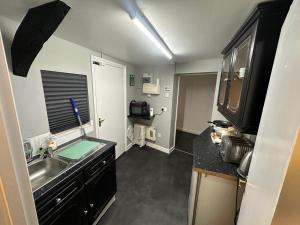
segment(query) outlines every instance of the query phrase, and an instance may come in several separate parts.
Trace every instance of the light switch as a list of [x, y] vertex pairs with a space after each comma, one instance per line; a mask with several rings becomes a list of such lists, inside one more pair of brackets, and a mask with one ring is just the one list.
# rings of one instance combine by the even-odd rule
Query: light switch
[[165, 93], [164, 97], [165, 96], [167, 98], [169, 98], [169, 93]]

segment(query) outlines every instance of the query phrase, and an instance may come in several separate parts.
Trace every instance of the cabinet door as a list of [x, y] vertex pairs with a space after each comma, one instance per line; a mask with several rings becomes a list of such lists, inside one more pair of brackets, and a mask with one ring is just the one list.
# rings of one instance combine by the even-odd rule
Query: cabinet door
[[223, 66], [220, 81], [219, 89], [218, 104], [222, 106], [224, 105], [226, 96], [226, 92], [228, 85], [230, 69], [231, 62], [232, 58], [232, 54], [230, 53], [225, 56], [223, 62]]
[[243, 86], [245, 78], [247, 77], [249, 70], [250, 55], [252, 44], [252, 35], [249, 35], [245, 40], [234, 49], [234, 57], [233, 70], [231, 76], [230, 87], [229, 91], [227, 107], [230, 112], [234, 114], [238, 112], [241, 104]]
[[200, 174], [198, 181], [197, 189], [195, 199], [194, 217], [191, 225], [234, 225], [235, 211], [236, 188], [237, 180], [218, 177], [211, 175]]
[[100, 214], [106, 205], [115, 194], [116, 192], [116, 170], [115, 161], [114, 161], [102, 172], [100, 174], [96, 174], [91, 180], [86, 183], [86, 187], [88, 198], [88, 204], [90, 208], [89, 221], [90, 224], [94, 222]]
[[61, 207], [58, 208], [55, 212], [51, 214], [46, 218], [42, 221], [40, 221], [40, 225], [68, 225], [66, 224], [75, 225], [87, 225], [88, 219], [88, 212], [86, 208], [85, 192], [82, 188], [81, 190], [64, 202]]

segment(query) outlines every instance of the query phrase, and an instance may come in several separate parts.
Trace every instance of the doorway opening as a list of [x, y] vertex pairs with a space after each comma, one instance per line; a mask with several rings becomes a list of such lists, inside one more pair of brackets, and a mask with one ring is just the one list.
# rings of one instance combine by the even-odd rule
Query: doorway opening
[[216, 85], [217, 73], [203, 73], [199, 74], [186, 74], [178, 75], [178, 90], [176, 124], [175, 149], [189, 154], [193, 154], [193, 139], [203, 131], [207, 128], [207, 121], [210, 121], [211, 119], [213, 108], [215, 91]]

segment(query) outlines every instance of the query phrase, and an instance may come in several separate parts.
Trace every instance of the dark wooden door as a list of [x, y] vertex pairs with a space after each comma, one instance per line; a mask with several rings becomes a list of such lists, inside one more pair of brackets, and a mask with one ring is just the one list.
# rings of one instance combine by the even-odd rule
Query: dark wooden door
[[86, 183], [86, 187], [88, 199], [89, 211], [90, 211], [89, 216], [89, 223], [92, 224], [97, 218], [106, 205], [115, 194], [116, 192], [116, 170], [115, 161], [114, 161], [110, 163], [107, 168], [100, 173], [95, 175], [91, 180]]
[[40, 221], [40, 225], [87, 225], [88, 223], [88, 213], [86, 205], [85, 194], [84, 189], [79, 190], [77, 193], [70, 197], [63, 203], [61, 207], [57, 208], [57, 210], [42, 221]]

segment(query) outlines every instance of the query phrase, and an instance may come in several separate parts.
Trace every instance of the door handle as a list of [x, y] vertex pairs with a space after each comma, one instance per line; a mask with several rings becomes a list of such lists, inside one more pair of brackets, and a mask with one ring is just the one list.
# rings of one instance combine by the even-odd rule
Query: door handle
[[99, 118], [98, 123], [99, 123], [99, 127], [101, 127], [102, 123], [103, 121], [104, 123], [104, 119]]

